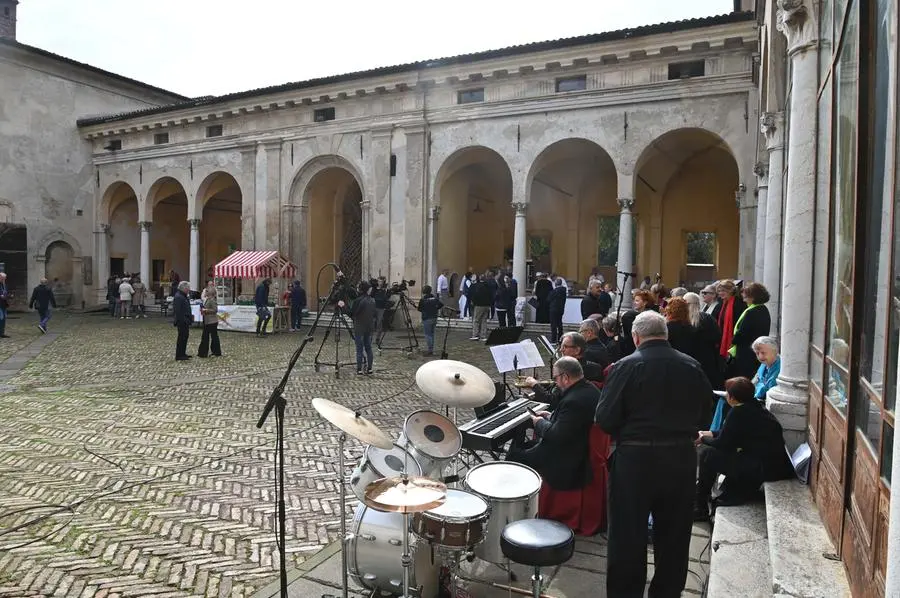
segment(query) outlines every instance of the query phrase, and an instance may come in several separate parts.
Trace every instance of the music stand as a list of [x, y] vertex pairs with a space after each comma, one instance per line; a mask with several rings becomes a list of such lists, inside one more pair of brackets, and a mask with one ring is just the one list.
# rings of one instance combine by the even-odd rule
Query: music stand
[[[513, 327], [497, 328], [491, 331], [484, 344], [489, 347], [493, 346], [517, 343], [523, 334], [524, 328], [522, 325]], [[510, 396], [514, 398], [515, 394], [508, 384], [506, 378], [506, 372], [502, 372], [503, 384], [509, 392]]]

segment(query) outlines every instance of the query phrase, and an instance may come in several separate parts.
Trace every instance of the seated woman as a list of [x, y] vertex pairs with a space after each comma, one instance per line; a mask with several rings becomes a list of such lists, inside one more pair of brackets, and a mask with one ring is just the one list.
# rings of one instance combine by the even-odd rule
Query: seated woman
[[770, 336], [761, 336], [752, 343], [752, 348], [760, 364], [756, 374], [752, 381], [756, 387], [754, 395], [756, 399], [765, 403], [767, 392], [776, 385], [777, 379], [780, 373], [781, 360], [779, 354], [778, 340]]
[[782, 427], [775, 417], [765, 409], [762, 403], [754, 398], [755, 388], [751, 381], [743, 377], [726, 380], [726, 400], [732, 408], [725, 420], [720, 432], [700, 431], [695, 442], [699, 447], [698, 454], [699, 470], [696, 491], [694, 521], [706, 520], [709, 516], [709, 505], [712, 486], [719, 474], [725, 474], [727, 489], [713, 503], [719, 507], [741, 504], [757, 497], [762, 482], [791, 478], [795, 475], [785, 448]]

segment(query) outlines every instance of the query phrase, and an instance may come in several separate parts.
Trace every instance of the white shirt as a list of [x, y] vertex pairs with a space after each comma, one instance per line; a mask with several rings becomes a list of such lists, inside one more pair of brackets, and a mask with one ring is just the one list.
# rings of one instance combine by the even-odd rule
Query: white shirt
[[132, 295], [134, 294], [134, 290], [130, 283], [126, 282], [122, 282], [119, 287], [120, 300], [124, 301], [128, 301], [132, 299]]
[[447, 277], [443, 273], [438, 278], [436, 287], [439, 295], [445, 292], [449, 292], [449, 282]]

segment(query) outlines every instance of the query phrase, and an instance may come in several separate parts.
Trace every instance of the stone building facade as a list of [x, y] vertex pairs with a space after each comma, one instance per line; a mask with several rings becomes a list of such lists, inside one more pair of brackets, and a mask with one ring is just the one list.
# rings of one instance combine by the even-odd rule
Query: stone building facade
[[[337, 262], [354, 275], [383, 275], [391, 279], [433, 280], [439, 270], [510, 266], [520, 281], [536, 269], [552, 270], [583, 284], [591, 267], [599, 265], [611, 282], [619, 270], [661, 276], [668, 282], [754, 275], [758, 101], [753, 71], [758, 39], [752, 13], [738, 13], [379, 69], [78, 121], [78, 131], [92, 148], [96, 177], [92, 230], [98, 300], [110, 269], [147, 272], [154, 283], [172, 268], [196, 286], [209, 274], [211, 266], [235, 249], [279, 250], [299, 265], [304, 279], [311, 279], [326, 262]], [[708, 259], [694, 271], [685, 264], [687, 241], [692, 233], [712, 234]]]

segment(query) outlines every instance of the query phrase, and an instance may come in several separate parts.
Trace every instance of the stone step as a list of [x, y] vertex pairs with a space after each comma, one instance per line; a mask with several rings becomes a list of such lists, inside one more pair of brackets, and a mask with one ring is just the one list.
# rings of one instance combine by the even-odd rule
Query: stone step
[[764, 484], [772, 580], [771, 585], [772, 593], [793, 596], [821, 596], [838, 597], [851, 596], [847, 577], [843, 564], [838, 560], [825, 557], [835, 555], [836, 550], [827, 533], [813, 500], [809, 487], [796, 480], [775, 481]]
[[762, 502], [738, 506], [721, 507], [716, 510], [711, 541], [710, 572], [707, 591], [708, 598], [731, 598], [737, 596], [748, 598], [772, 597], [772, 578], [765, 506]]

